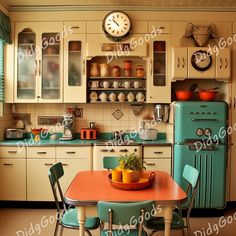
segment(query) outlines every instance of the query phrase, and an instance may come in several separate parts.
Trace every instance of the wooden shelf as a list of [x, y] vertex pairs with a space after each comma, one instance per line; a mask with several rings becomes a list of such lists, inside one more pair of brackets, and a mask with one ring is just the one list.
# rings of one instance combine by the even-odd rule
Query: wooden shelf
[[123, 76], [117, 77], [113, 77], [107, 76], [109, 77], [89, 77], [89, 79], [94, 80], [101, 80], [105, 79], [114, 80], [128, 80], [126, 79], [131, 80], [129, 79], [138, 80], [144, 80], [147, 78], [145, 77], [127, 77]]
[[90, 88], [91, 91], [144, 91], [147, 89], [145, 88]]
[[145, 102], [146, 101], [141, 102], [135, 101], [130, 102], [126, 100], [124, 101], [109, 101], [109, 100], [102, 102], [104, 101], [91, 101], [91, 99], [89, 103], [97, 103], [108, 104], [106, 103], [115, 104], [125, 103], [132, 104], [144, 104]]

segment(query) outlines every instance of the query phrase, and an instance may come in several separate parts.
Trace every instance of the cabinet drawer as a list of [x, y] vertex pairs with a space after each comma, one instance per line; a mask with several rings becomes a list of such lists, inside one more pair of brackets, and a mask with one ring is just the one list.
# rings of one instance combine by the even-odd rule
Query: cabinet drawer
[[82, 159], [86, 159], [90, 160], [90, 158], [92, 155], [92, 147], [56, 147], [56, 158], [69, 158]]
[[[149, 33], [153, 32], [154, 28], [155, 30], [155, 31], [158, 35], [158, 33], [160, 34], [171, 33], [171, 26], [170, 22], [153, 21], [152, 21], [149, 21]], [[159, 29], [160, 31], [157, 30]]]
[[18, 158], [23, 157], [21, 158], [26, 158], [26, 148], [21, 146], [17, 147], [18, 146], [8, 146], [6, 147], [1, 147], [0, 150], [0, 157], [7, 157]]
[[171, 157], [171, 147], [166, 147], [157, 146], [153, 147], [144, 147], [144, 156], [143, 154], [144, 159], [147, 158], [156, 158]]
[[167, 172], [169, 174], [171, 174], [171, 160], [170, 158], [166, 159], [161, 159], [162, 158], [158, 159], [145, 159], [145, 161], [144, 165], [146, 168], [146, 170], [151, 170], [155, 171], [155, 170]]
[[28, 147], [27, 150], [27, 156], [28, 160], [30, 158], [55, 158], [55, 147]]
[[86, 33], [86, 22], [84, 21], [67, 21], [69, 22], [64, 22], [64, 25], [67, 30], [68, 33], [68, 28], [71, 28], [72, 32], [72, 34], [81, 33]]

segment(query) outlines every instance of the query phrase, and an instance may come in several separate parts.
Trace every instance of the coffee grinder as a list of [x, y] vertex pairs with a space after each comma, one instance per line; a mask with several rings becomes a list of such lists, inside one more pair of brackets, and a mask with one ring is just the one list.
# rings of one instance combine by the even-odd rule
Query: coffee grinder
[[62, 127], [63, 125], [63, 136], [59, 139], [62, 140], [70, 140], [74, 138], [74, 118], [73, 114], [69, 113], [65, 114], [63, 116]]

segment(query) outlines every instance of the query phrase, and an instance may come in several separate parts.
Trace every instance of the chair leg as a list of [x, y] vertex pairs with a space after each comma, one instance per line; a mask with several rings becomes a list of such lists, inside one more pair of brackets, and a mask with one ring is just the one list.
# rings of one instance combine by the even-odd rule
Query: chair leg
[[92, 236], [91, 232], [89, 230], [85, 230], [86, 233], [90, 236]]
[[63, 235], [64, 227], [62, 226], [61, 225], [60, 234], [58, 235], [62, 236]]
[[59, 225], [59, 221], [57, 221], [56, 224], [54, 232], [54, 236], [57, 236], [58, 230], [60, 223]]

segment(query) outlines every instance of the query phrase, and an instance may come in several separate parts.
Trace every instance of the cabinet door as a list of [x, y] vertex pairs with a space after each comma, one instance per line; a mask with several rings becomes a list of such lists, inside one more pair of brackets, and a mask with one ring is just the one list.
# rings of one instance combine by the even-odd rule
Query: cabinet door
[[27, 162], [27, 200], [30, 201], [54, 201], [53, 195], [51, 187], [48, 176], [48, 170], [54, 163], [55, 165], [55, 159], [46, 159], [48, 160], [40, 159], [28, 159]]
[[176, 48], [172, 48], [172, 80], [183, 80], [187, 78], [187, 48], [179, 47], [174, 47]]
[[171, 101], [171, 88], [168, 68], [170, 63], [170, 54], [169, 50], [170, 44], [170, 36], [168, 35], [157, 35], [155, 39], [151, 42], [150, 53], [151, 56], [152, 54], [152, 59], [150, 65], [150, 78], [147, 82], [147, 102], [150, 103], [155, 103], [159, 102], [164, 103], [170, 103]]
[[16, 23], [15, 26], [15, 76], [14, 97], [14, 101], [22, 103], [27, 102], [37, 102], [36, 90], [38, 89], [36, 81], [38, 80], [37, 71], [37, 54], [36, 52], [38, 39], [39, 25], [38, 23], [28, 22], [21, 23]]
[[161, 159], [144, 159], [145, 162], [144, 165], [146, 168], [146, 170], [152, 170], [150, 171], [154, 170], [153, 171], [155, 170], [162, 171], [166, 172], [171, 175], [171, 160], [170, 158], [166, 159], [168, 158], [165, 158]]
[[60, 179], [60, 183], [63, 193], [64, 193], [75, 176], [79, 171], [88, 170], [90, 170], [90, 163], [87, 158], [72, 159], [70, 158], [64, 158], [62, 159], [57, 159], [57, 162], [61, 162], [63, 166], [64, 174], [64, 176]]
[[86, 34], [72, 34], [64, 39], [64, 95], [64, 102], [86, 102], [86, 87], [85, 66], [85, 48]]
[[219, 54], [217, 55], [216, 53], [216, 79], [218, 80], [222, 80], [226, 81], [230, 79], [230, 70], [231, 66], [230, 49], [228, 48], [223, 48], [225, 49], [220, 49], [218, 50]]
[[63, 26], [63, 22], [49, 22], [45, 23], [40, 23], [40, 47], [39, 54], [40, 54], [38, 62], [38, 74], [40, 79], [38, 80], [39, 86], [38, 84], [39, 89], [37, 95], [39, 102], [45, 103], [49, 103], [62, 102], [62, 92], [63, 58], [63, 54], [62, 50], [63, 50], [62, 44], [64, 35]]
[[0, 158], [0, 184], [1, 188], [0, 195], [0, 200], [6, 200], [25, 201], [26, 199], [26, 159], [20, 159], [4, 158]]

